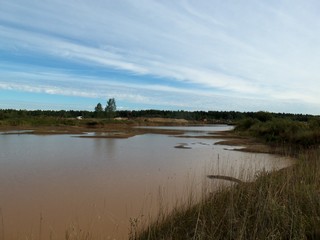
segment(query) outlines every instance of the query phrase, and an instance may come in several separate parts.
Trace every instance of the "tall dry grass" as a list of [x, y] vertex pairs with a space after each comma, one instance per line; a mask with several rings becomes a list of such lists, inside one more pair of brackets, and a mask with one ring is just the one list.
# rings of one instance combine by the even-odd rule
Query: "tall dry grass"
[[320, 150], [307, 150], [299, 155], [297, 164], [291, 167], [275, 172], [260, 172], [257, 176], [255, 182], [236, 184], [230, 187], [222, 188], [217, 192], [211, 196], [207, 195], [202, 198], [200, 202], [177, 208], [166, 216], [161, 216], [152, 224], [142, 229], [136, 229], [135, 234], [130, 236], [131, 239], [225, 239], [320, 239], [320, 164], [319, 160]]

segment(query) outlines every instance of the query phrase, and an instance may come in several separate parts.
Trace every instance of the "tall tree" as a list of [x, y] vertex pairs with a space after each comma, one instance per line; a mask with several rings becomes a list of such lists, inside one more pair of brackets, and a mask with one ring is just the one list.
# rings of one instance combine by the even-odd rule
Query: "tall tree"
[[98, 103], [96, 107], [95, 108], [95, 116], [97, 117], [101, 117], [103, 114], [103, 108], [101, 104], [102, 103]]
[[107, 102], [107, 105], [105, 109], [106, 113], [108, 118], [113, 118], [115, 116], [116, 108], [116, 102], [114, 98], [110, 98]]

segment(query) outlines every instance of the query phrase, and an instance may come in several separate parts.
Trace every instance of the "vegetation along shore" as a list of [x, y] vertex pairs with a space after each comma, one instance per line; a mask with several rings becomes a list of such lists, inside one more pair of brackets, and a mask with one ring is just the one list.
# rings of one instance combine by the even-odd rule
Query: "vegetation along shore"
[[[138, 126], [175, 125], [185, 125], [215, 123], [226, 123], [235, 125], [235, 129], [231, 132], [224, 133], [225, 144], [239, 145], [247, 147], [246, 151], [253, 151], [280, 154], [296, 158], [296, 162], [293, 166], [274, 172], [259, 172], [254, 182], [243, 182], [235, 180], [232, 186], [223, 188], [212, 194], [205, 194], [199, 202], [191, 202], [186, 205], [178, 207], [168, 214], [159, 214], [152, 224], [147, 225], [132, 223], [129, 239], [320, 239], [320, 118], [316, 116], [293, 114], [276, 114], [264, 112], [247, 113], [233, 112], [195, 112], [150, 110], [146, 111], [116, 111], [112, 117], [98, 116], [96, 112], [58, 111], [34, 111], [0, 110], [0, 131], [9, 134], [13, 130], [33, 130], [27, 134], [80, 134], [86, 132], [104, 133], [94, 137], [128, 137], [148, 131], [158, 131], [149, 129], [132, 128]], [[165, 134], [179, 134], [173, 131], [161, 132]], [[214, 135], [205, 137], [218, 137]]]
[[253, 142], [260, 142], [268, 145], [269, 151], [279, 154], [296, 157], [296, 163], [291, 167], [274, 172], [262, 172], [257, 175], [254, 182], [239, 182], [230, 187], [221, 189], [210, 195], [204, 195], [201, 201], [178, 208], [166, 215], [159, 215], [152, 225], [138, 227], [131, 233], [131, 239], [320, 239], [320, 152], [319, 148], [320, 138], [320, 120], [316, 117], [310, 118], [306, 121], [300, 121], [286, 117], [280, 117], [273, 114], [260, 112], [255, 118], [246, 118], [237, 122], [234, 134], [239, 137], [235, 142], [243, 145], [242, 137], [256, 140], [247, 142], [249, 146]]

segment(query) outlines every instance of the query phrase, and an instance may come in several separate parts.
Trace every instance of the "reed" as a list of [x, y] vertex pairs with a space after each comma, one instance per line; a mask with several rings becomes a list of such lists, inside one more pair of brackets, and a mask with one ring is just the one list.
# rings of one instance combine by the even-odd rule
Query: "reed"
[[310, 150], [300, 154], [297, 164], [291, 167], [275, 172], [260, 172], [254, 182], [246, 183], [239, 183], [226, 188], [222, 188], [212, 195], [207, 195], [194, 205], [175, 209], [168, 215], [164, 218], [160, 217], [152, 224], [141, 230], [130, 239], [319, 239], [320, 235], [320, 178], [319, 160], [320, 152], [317, 150]]
[[189, 206], [175, 209], [164, 218], [159, 216], [151, 225], [138, 229], [138, 233], [129, 238], [134, 239], [148, 240], [157, 239], [320, 239], [320, 152], [319, 148], [320, 138], [319, 121], [315, 120], [308, 122], [299, 122], [286, 119], [279, 119], [271, 118], [264, 121], [256, 119], [245, 119], [237, 125], [236, 130], [238, 134], [255, 137], [271, 145], [283, 148], [283, 152], [296, 157], [296, 164], [285, 169], [269, 172], [263, 171], [257, 174], [254, 182], [239, 181], [231, 186], [221, 188], [213, 194], [205, 194], [201, 200]]

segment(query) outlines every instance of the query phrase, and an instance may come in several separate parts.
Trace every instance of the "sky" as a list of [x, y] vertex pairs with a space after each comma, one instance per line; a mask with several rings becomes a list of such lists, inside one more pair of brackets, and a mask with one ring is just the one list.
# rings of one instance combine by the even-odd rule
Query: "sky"
[[138, 0], [0, 0], [0, 109], [12, 109], [93, 110], [99, 101], [104, 107], [109, 98], [115, 98], [118, 110], [131, 110], [150, 109], [195, 111], [199, 110], [238, 111], [259, 111], [320, 114], [320, 1], [315, 0]]

